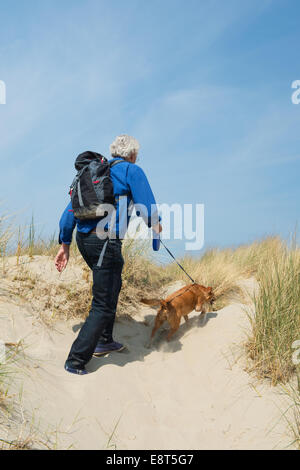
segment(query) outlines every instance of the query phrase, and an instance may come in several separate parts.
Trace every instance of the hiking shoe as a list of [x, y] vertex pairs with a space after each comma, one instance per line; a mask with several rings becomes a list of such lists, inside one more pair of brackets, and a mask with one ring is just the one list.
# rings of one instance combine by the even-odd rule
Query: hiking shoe
[[123, 344], [116, 342], [111, 342], [113, 343], [104, 344], [98, 343], [95, 350], [93, 354], [94, 357], [98, 357], [109, 353], [112, 352], [122, 351], [125, 347]]
[[85, 375], [89, 373], [84, 368], [82, 369], [73, 368], [67, 365], [64, 366], [64, 367], [67, 372], [74, 374], [81, 375]]

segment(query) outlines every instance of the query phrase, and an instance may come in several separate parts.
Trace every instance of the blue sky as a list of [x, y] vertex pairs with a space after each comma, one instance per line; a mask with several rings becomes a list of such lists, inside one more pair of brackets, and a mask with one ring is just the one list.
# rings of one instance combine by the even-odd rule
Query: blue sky
[[[291, 104], [292, 82], [300, 78], [299, 51], [299, 28], [300, 4], [298, 0], [129, 0], [78, 0], [0, 1], [0, 80], [6, 81], [7, 103], [0, 106], [1, 206], [4, 212], [17, 213], [16, 223], [26, 224], [34, 213], [38, 231], [47, 236], [57, 230], [59, 218], [68, 201], [67, 191], [74, 174], [74, 159], [81, 152], [88, 149], [109, 155], [109, 145], [116, 135], [123, 133], [134, 135], [141, 143], [140, 164], [147, 174], [158, 203], [205, 203], [205, 247], [238, 245], [273, 233], [287, 238], [299, 221], [300, 175], [300, 105]], [[169, 242], [178, 255], [184, 252], [184, 242]]]

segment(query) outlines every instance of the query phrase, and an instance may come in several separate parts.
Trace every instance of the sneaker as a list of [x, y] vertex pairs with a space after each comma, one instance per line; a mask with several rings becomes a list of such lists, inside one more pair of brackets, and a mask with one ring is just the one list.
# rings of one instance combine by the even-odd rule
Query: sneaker
[[89, 373], [84, 368], [82, 369], [73, 368], [67, 365], [64, 366], [64, 367], [67, 372], [74, 374], [81, 375], [85, 375]]
[[105, 344], [98, 343], [95, 350], [93, 354], [94, 357], [98, 357], [109, 353], [112, 352], [123, 351], [121, 350], [125, 349], [125, 346], [120, 343], [116, 342], [114, 342]]

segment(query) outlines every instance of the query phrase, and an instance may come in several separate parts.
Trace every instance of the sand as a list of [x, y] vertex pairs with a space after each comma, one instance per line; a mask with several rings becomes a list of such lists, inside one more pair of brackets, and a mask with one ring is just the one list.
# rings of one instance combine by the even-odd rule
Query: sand
[[[18, 372], [14, 380], [15, 399], [17, 404], [16, 420], [5, 438], [20, 434], [23, 439], [30, 433], [44, 442], [48, 439], [51, 448], [98, 449], [164, 449], [282, 449], [287, 447], [292, 439], [281, 416], [287, 405], [278, 388], [271, 387], [268, 382], [259, 382], [245, 371], [247, 364], [242, 345], [245, 340], [248, 324], [244, 304], [234, 303], [219, 311], [207, 315], [205, 322], [194, 312], [186, 326], [183, 321], [179, 330], [170, 343], [165, 342], [166, 330], [162, 329], [150, 349], [146, 348], [156, 311], [143, 305], [132, 319], [121, 317], [115, 324], [115, 339], [127, 345], [126, 351], [91, 360], [87, 367], [90, 374], [86, 376], [75, 376], [64, 371], [63, 366], [70, 347], [78, 332], [81, 321], [58, 321], [51, 330], [37, 318], [29, 304], [21, 303], [10, 295], [12, 286], [8, 280], [3, 283], [0, 293], [0, 340], [7, 342], [22, 342], [22, 348], [15, 368]], [[65, 279], [79, 279], [78, 269], [70, 266], [60, 278], [44, 257], [37, 257], [32, 264], [40, 276], [61, 282]], [[252, 290], [254, 285], [252, 281], [245, 281], [245, 288]], [[177, 290], [178, 285], [168, 286], [168, 293]]]

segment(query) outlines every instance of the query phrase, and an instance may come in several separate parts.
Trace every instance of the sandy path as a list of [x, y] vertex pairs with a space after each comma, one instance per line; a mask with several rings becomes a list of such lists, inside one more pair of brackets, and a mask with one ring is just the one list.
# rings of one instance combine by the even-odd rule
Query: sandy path
[[24, 337], [25, 358], [20, 361], [24, 371], [18, 376], [19, 384], [23, 383], [22, 408], [34, 417], [34, 426], [48, 434], [60, 449], [71, 445], [78, 449], [103, 449], [107, 447], [122, 449], [282, 449], [292, 440], [287, 434], [284, 420], [278, 421], [286, 405], [275, 389], [266, 384], [258, 383], [244, 371], [244, 359], [238, 359], [247, 321], [242, 304], [233, 304], [216, 313], [208, 315], [208, 321], [204, 324], [200, 323], [197, 314], [191, 315], [189, 325], [182, 324], [172, 343], [166, 344], [164, 330], [159, 335], [151, 350], [144, 347], [149, 335], [155, 312], [149, 308], [142, 308], [138, 316], [132, 320], [122, 319], [117, 322], [115, 329], [115, 338], [125, 343], [129, 349], [125, 352], [112, 354], [100, 359], [93, 358], [87, 368], [92, 373], [86, 376], [74, 376], [66, 373], [63, 368], [64, 360], [78, 329], [78, 323], [58, 323], [52, 332], [35, 320], [26, 307], [13, 304], [2, 297], [0, 301], [0, 339], [7, 341], [16, 341]]

